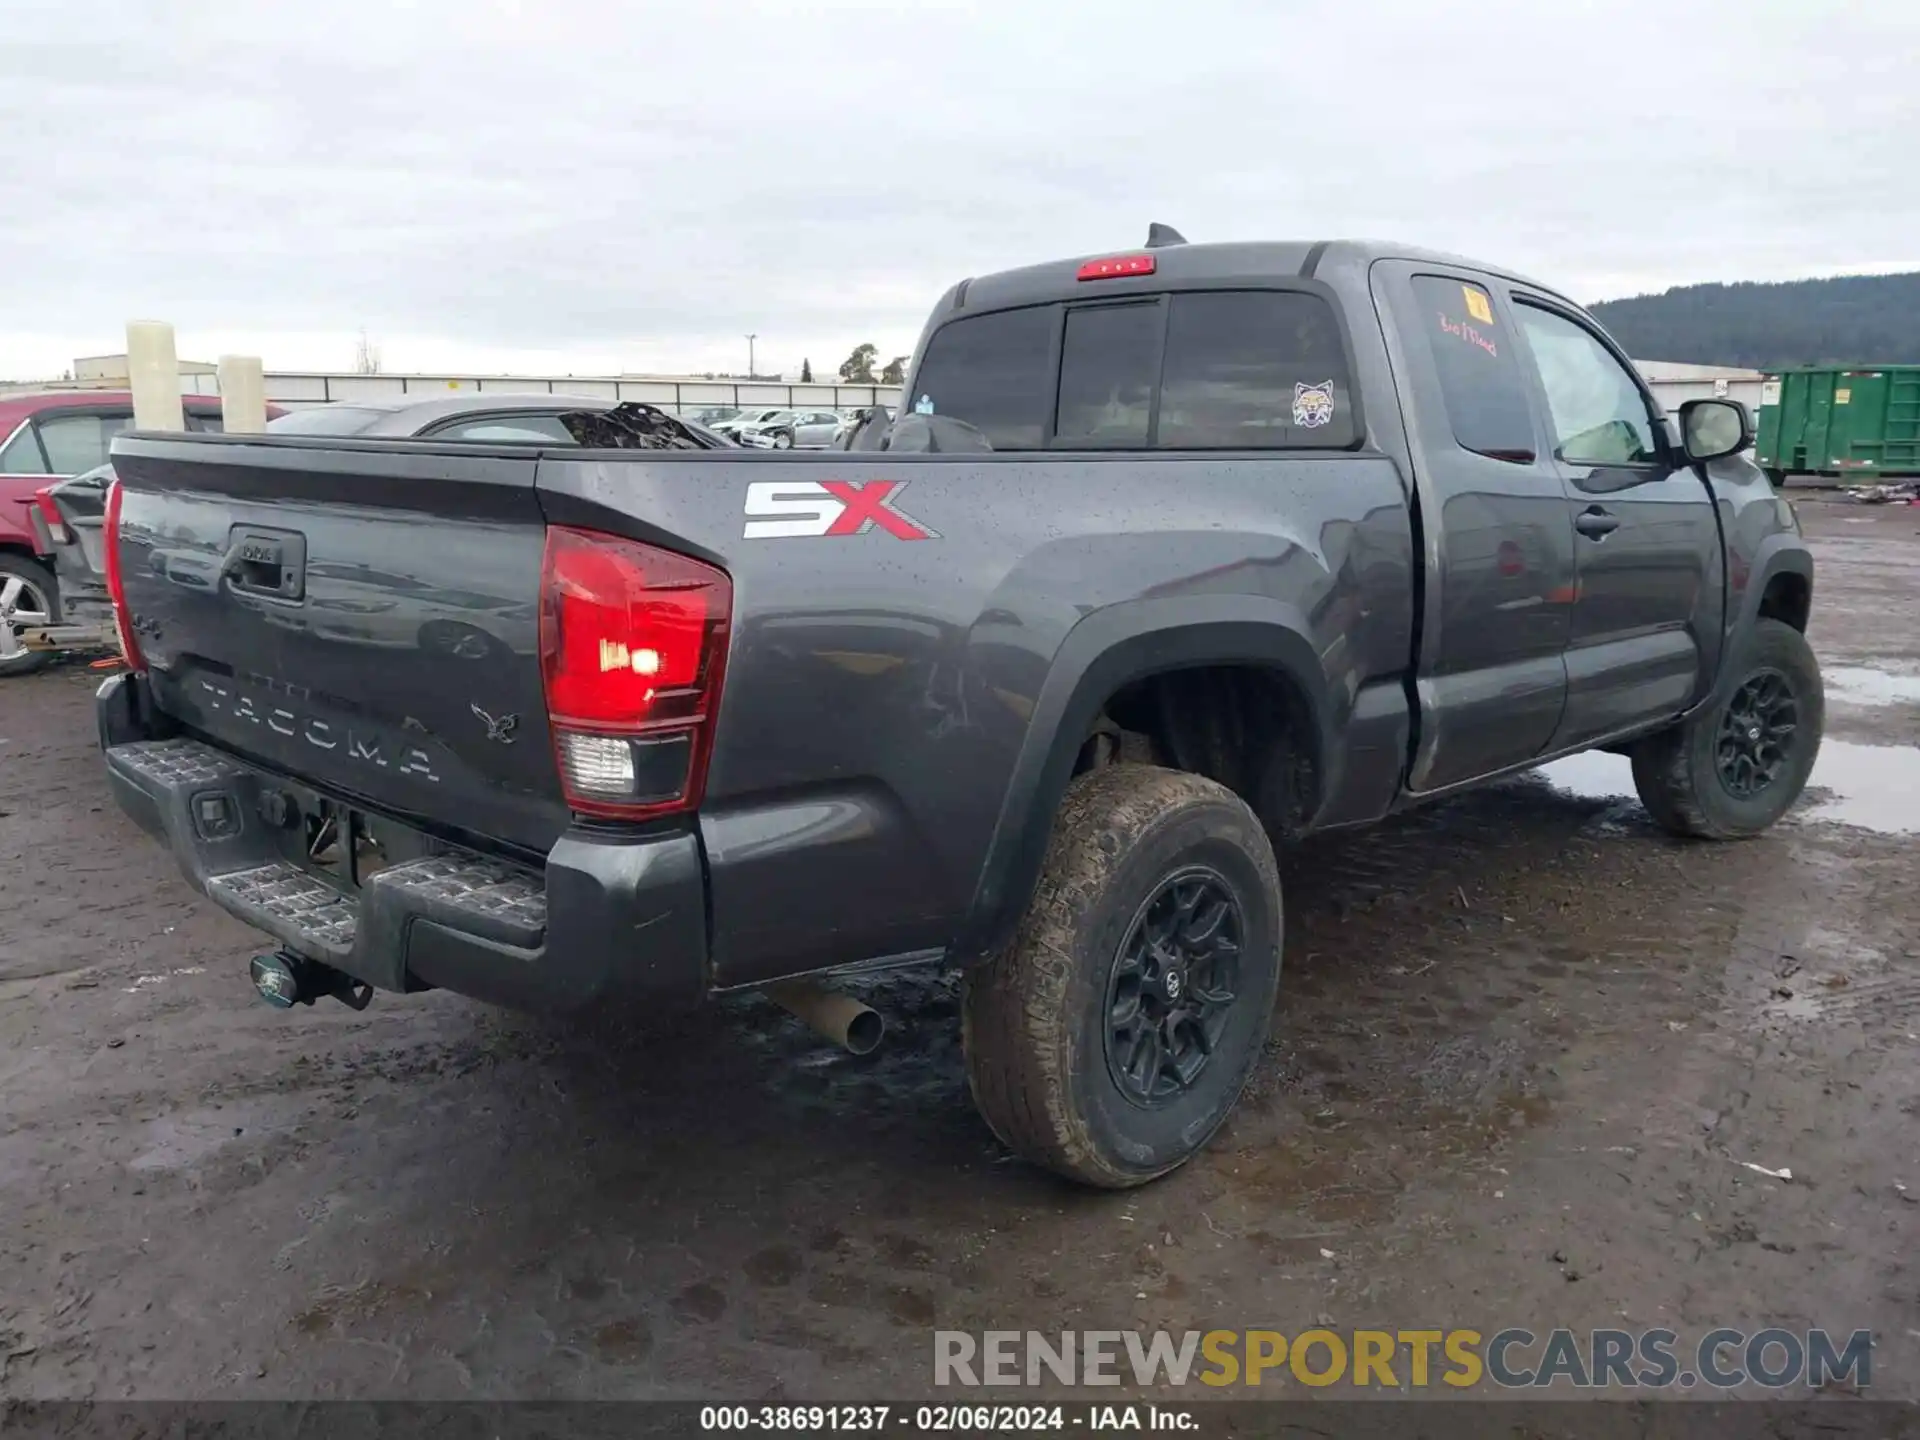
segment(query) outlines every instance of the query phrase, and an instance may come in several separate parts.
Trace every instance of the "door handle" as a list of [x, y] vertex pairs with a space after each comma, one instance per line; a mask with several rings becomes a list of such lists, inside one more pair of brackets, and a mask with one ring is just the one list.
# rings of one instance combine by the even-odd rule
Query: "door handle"
[[1597, 506], [1592, 506], [1578, 515], [1574, 521], [1574, 528], [1582, 535], [1595, 540], [1601, 540], [1618, 528], [1621, 522], [1619, 518]]

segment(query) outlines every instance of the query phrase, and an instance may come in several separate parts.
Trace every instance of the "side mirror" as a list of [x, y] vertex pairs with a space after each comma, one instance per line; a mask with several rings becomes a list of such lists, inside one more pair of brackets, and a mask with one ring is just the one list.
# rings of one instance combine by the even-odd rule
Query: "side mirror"
[[1754, 429], [1751, 417], [1745, 405], [1738, 401], [1717, 398], [1689, 400], [1680, 406], [1679, 419], [1684, 451], [1689, 462], [1702, 463], [1741, 453], [1754, 443]]

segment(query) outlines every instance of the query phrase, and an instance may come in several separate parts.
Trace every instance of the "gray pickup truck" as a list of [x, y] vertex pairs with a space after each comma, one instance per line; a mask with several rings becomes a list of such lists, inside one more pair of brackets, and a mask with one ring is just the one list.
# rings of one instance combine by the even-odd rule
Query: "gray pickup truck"
[[1749, 459], [1750, 417], [1732, 401], [1694, 400], [1669, 419], [1615, 344], [1566, 297], [1505, 270], [1398, 246], [1350, 242], [1189, 245], [1162, 232], [1145, 249], [970, 278], [941, 297], [918, 345], [901, 416], [875, 447], [819, 453], [511, 447], [446, 441], [138, 435], [115, 441], [107, 552], [128, 672], [100, 689], [99, 733], [118, 802], [174, 852], [192, 884], [275, 940], [253, 981], [275, 1003], [444, 987], [505, 1005], [563, 1011], [767, 989], [832, 1029], [830, 979], [919, 964], [964, 970], [964, 1047], [974, 1096], [995, 1134], [1020, 1155], [1088, 1184], [1128, 1187], [1187, 1160], [1228, 1115], [1261, 1051], [1281, 978], [1282, 899], [1273, 846], [1389, 814], [1590, 747], [1627, 753], [1647, 809], [1679, 835], [1750, 837], [1780, 817], [1805, 784], [1823, 730], [1823, 686], [1805, 638], [1813, 569], [1793, 512]]

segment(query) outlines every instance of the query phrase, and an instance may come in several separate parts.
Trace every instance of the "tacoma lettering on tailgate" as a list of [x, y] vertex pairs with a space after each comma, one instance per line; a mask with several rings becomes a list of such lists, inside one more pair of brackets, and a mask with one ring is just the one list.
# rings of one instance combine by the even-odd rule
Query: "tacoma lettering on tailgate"
[[253, 697], [201, 678], [195, 682], [208, 709], [264, 727], [283, 737], [298, 738], [323, 751], [344, 753], [350, 759], [402, 774], [416, 775], [438, 784], [439, 779], [425, 750], [411, 746], [399, 747], [390, 761], [385, 739], [345, 724], [337, 724], [301, 714], [283, 706], [254, 701]]

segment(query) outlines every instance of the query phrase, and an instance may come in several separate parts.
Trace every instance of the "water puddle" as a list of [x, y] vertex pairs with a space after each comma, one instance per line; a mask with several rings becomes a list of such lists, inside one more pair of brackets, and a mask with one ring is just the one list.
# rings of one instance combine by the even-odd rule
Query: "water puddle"
[[[1867, 745], [1825, 738], [1808, 789], [1811, 799], [1795, 812], [1800, 820], [1843, 824], [1890, 835], [1920, 834], [1920, 748]], [[1546, 764], [1534, 772], [1560, 791], [1581, 798], [1600, 800], [1631, 798], [1635, 793], [1628, 758], [1600, 752], [1587, 752]]]
[[1553, 788], [1578, 798], [1598, 800], [1631, 799], [1636, 796], [1629, 760], [1625, 757], [1596, 751], [1573, 755], [1540, 767], [1531, 773], [1545, 779]]
[[1920, 834], [1920, 749], [1909, 747], [1873, 746], [1825, 739], [1809, 785], [1829, 793], [1801, 815], [1807, 819], [1841, 823], [1888, 834]]
[[1829, 1007], [1818, 993], [1798, 992], [1782, 987], [1785, 998], [1775, 998], [1764, 1007], [1767, 1013], [1784, 1020], [1807, 1021], [1822, 1019], [1827, 1016]]
[[1822, 675], [1828, 699], [1864, 706], [1920, 704], [1920, 676], [1902, 675], [1865, 667], [1833, 667], [1823, 669]]

